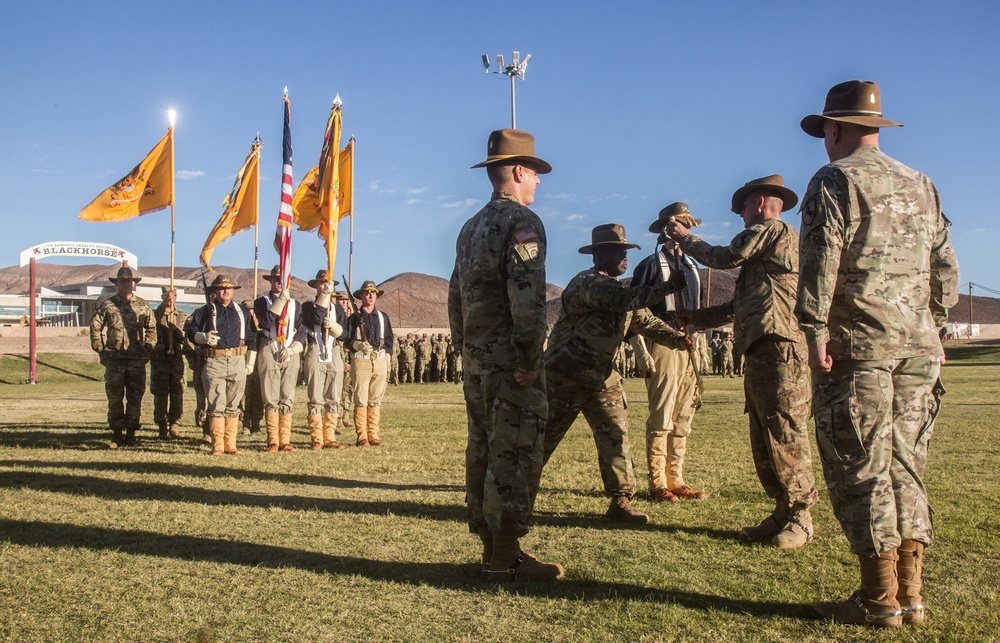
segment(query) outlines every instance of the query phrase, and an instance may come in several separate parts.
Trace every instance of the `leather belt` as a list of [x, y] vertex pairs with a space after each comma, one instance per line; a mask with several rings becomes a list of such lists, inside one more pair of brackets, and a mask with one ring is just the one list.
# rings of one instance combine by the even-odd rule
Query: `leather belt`
[[242, 347], [220, 349], [216, 348], [209, 348], [205, 349], [205, 356], [211, 358], [238, 356], [246, 354], [247, 350], [247, 346], [240, 346]]

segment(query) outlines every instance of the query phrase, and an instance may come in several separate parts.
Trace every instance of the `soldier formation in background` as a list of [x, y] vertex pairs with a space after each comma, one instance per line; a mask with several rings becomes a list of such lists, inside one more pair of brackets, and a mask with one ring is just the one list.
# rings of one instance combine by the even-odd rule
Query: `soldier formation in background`
[[[958, 267], [936, 189], [928, 178], [885, 155], [878, 147], [879, 128], [899, 125], [883, 118], [877, 84], [851, 80], [831, 88], [822, 114], [804, 117], [800, 128], [824, 142], [830, 161], [814, 175], [803, 199], [800, 234], [780, 218], [799, 200], [778, 174], [750, 181], [732, 195], [732, 208], [745, 225], [727, 246], [711, 246], [691, 232], [699, 223], [684, 202], [668, 204], [649, 226], [658, 248], [637, 266], [629, 287], [617, 280], [628, 268], [625, 229], [616, 223], [596, 227], [582, 253], [592, 255], [594, 266], [577, 274], [562, 293], [562, 313], [546, 342], [545, 228], [531, 206], [539, 180], [552, 166], [535, 156], [534, 137], [511, 128], [490, 133], [484, 166], [494, 190], [490, 202], [460, 230], [448, 297], [450, 335], [394, 337], [389, 317], [375, 307], [382, 292], [369, 280], [354, 294], [360, 309], [324, 270], [309, 282], [317, 296], [299, 305], [282, 286], [279, 267], [264, 277], [272, 287], [250, 307], [232, 301], [238, 286], [221, 273], [206, 290], [208, 303], [188, 318], [176, 308], [176, 292], [167, 290], [155, 312], [133, 292], [140, 279], [125, 265], [111, 280], [118, 292], [100, 304], [90, 324], [91, 344], [104, 366], [112, 449], [135, 445], [149, 360], [155, 422], [161, 438], [177, 438], [183, 410], [184, 358], [192, 368], [197, 396], [195, 419], [215, 455], [236, 454], [239, 417], [251, 433], [266, 421], [269, 451], [291, 451], [292, 409], [300, 359], [308, 396], [308, 423], [313, 449], [341, 449], [335, 434], [353, 424], [357, 446], [380, 446], [380, 414], [387, 383], [462, 382], [468, 417], [466, 496], [469, 530], [481, 539], [481, 576], [494, 582], [556, 580], [564, 576], [561, 565], [541, 562], [520, 548], [529, 531], [543, 467], [581, 411], [593, 430], [604, 489], [612, 497], [606, 519], [643, 525], [650, 519], [631, 505], [636, 488], [621, 378], [643, 377], [649, 404], [646, 434], [649, 497], [655, 502], [706, 498], [685, 483], [683, 467], [695, 412], [701, 406], [704, 375], [743, 376], [754, 468], [775, 509], [758, 524], [742, 528], [744, 536], [790, 550], [808, 544], [815, 534], [810, 510], [818, 501], [806, 424], [811, 411], [831, 504], [860, 566], [861, 586], [848, 600], [814, 605], [817, 615], [839, 622], [892, 628], [923, 622], [922, 574], [925, 548], [933, 544], [932, 514], [923, 481], [932, 431], [943, 391], [939, 378], [948, 311], [957, 301]], [[740, 268], [732, 302], [703, 308], [696, 260], [711, 269]]]

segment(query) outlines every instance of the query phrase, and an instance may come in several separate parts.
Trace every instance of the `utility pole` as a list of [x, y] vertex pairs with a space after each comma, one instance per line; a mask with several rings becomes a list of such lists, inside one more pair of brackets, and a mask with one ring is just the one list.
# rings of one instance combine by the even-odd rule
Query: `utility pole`
[[968, 285], [969, 289], [968, 297], [969, 301], [969, 319], [968, 336], [971, 340], [972, 335], [973, 315], [973, 309], [972, 292], [973, 284], [970, 279], [970, 281]]

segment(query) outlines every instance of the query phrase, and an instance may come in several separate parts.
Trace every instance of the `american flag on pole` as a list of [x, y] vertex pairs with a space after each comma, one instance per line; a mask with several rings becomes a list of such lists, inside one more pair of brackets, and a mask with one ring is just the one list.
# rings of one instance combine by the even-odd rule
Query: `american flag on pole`
[[284, 99], [283, 155], [281, 200], [274, 246], [279, 255], [279, 263], [281, 274], [282, 289], [287, 289], [290, 278], [290, 271], [291, 237], [293, 217], [292, 208], [293, 182], [292, 173], [292, 148], [290, 128], [290, 104], [286, 89]]
[[[290, 127], [290, 102], [285, 88], [284, 102], [283, 157], [281, 199], [274, 246], [279, 255], [279, 262], [282, 290], [286, 290], [289, 286], [291, 267], [291, 238], [293, 217], [292, 208], [293, 183], [292, 172], [292, 149]], [[286, 301], [279, 322], [277, 342], [279, 346], [284, 344], [287, 337], [287, 330], [289, 326], [288, 313], [288, 305]]]

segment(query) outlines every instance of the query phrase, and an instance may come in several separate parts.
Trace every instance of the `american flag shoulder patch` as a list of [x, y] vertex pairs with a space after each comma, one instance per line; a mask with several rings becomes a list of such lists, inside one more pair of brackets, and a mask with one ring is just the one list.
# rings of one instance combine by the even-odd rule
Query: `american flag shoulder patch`
[[530, 226], [514, 232], [514, 238], [517, 243], [522, 244], [532, 240], [536, 239], [537, 235], [533, 228]]

